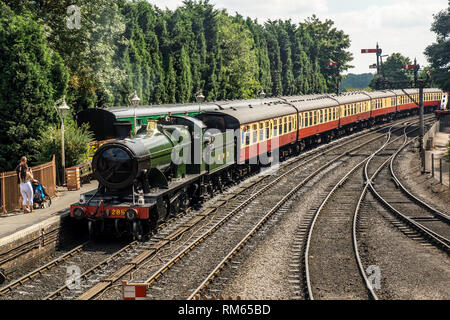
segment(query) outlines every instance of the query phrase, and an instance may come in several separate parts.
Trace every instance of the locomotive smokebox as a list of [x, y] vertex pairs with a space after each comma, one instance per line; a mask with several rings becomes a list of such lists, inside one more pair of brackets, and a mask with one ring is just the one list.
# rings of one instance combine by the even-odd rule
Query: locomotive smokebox
[[98, 149], [93, 158], [92, 163], [93, 172], [95, 177], [100, 183], [108, 188], [118, 190], [126, 188], [132, 185], [135, 180], [145, 169], [150, 169], [152, 164], [150, 151], [138, 138], [131, 140], [124, 140], [108, 143], [103, 145]]

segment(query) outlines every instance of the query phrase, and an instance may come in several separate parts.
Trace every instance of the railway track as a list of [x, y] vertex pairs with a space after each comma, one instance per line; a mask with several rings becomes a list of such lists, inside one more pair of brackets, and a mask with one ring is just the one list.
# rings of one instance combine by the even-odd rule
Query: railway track
[[[434, 208], [408, 191], [397, 177], [394, 166], [395, 160], [398, 155], [406, 146], [415, 140], [410, 140], [409, 142], [405, 141], [401, 148], [385, 163], [373, 175], [370, 179], [373, 183], [369, 184], [370, 189], [376, 197], [393, 215], [392, 223], [407, 236], [413, 239], [421, 241], [428, 241], [429, 243], [437, 246], [449, 254], [450, 252], [450, 216], [446, 213], [440, 211]], [[365, 177], [368, 178], [368, 172]]]
[[[350, 170], [329, 192], [315, 213], [310, 228], [305, 221], [303, 233], [306, 229], [308, 234], [304, 251], [304, 273], [308, 299], [348, 299], [352, 300], [361, 299], [378, 299], [372, 284], [365, 275], [367, 270], [363, 267], [358, 249], [357, 234], [365, 227], [364, 222], [359, 219], [359, 212], [363, 208], [361, 204], [372, 180], [368, 180], [368, 166], [375, 158], [380, 161], [393, 158], [393, 156], [404, 144], [399, 137], [395, 139], [389, 134], [385, 144], [370, 156], [359, 155], [361, 161]], [[404, 138], [406, 142], [408, 132], [405, 126]], [[364, 187], [363, 176], [367, 182]], [[359, 196], [359, 200], [355, 201], [355, 196]], [[383, 167], [387, 160], [380, 166]]]
[[[323, 165], [307, 177], [293, 177], [292, 181], [301, 181], [298, 185], [288, 184], [286, 189], [276, 190], [282, 194], [286, 193], [287, 195], [277, 202], [268, 213], [259, 216], [259, 222], [251, 227], [244, 224], [245, 235], [233, 235], [232, 238], [242, 240], [233, 246], [229, 253], [224, 255], [224, 258], [212, 269], [213, 271], [202, 281], [200, 285], [188, 298], [192, 298], [197, 295], [220, 270], [233, 255], [241, 248], [271, 216], [279, 210], [283, 212], [287, 210], [285, 206], [287, 201], [305, 184], [324, 170], [328, 169], [340, 159], [349, 153], [368, 145], [365, 142], [357, 147], [347, 151]], [[149, 284], [154, 284], [158, 279], [191, 251], [194, 246], [189, 246], [161, 267], [149, 278], [141, 282]], [[196, 243], [211, 247], [215, 243], [204, 244], [207, 238], [209, 231], [204, 236], [197, 239]], [[150, 292], [152, 298], [158, 298], [158, 293], [154, 291], [163, 291], [166, 295], [168, 291], [166, 287], [162, 290], [160, 285], [157, 289]], [[267, 205], [265, 202], [263, 206], [258, 208], [252, 207], [251, 210], [253, 214], [256, 211], [266, 212]], [[163, 281], [170, 283], [177, 283], [177, 287], [180, 285], [180, 278], [175, 275], [175, 279]], [[191, 263], [187, 260], [179, 269], [185, 272]], [[177, 288], [173, 291], [174, 296], [169, 296], [170, 299], [186, 298], [181, 296], [176, 296]], [[276, 194], [268, 194], [271, 199], [277, 199]], [[218, 248], [212, 251], [216, 253], [222, 248]], [[251, 216], [251, 221], [258, 221], [258, 220]], [[254, 201], [253, 197], [248, 201]], [[247, 216], [251, 215], [247, 210]], [[189, 287], [188, 283], [183, 286]], [[249, 228], [252, 231], [248, 232]], [[240, 222], [242, 225], [242, 218]], [[217, 238], [221, 238], [219, 235]], [[210, 230], [215, 229], [215, 227]]]
[[[66, 284], [43, 298], [48, 299], [62, 298], [69, 299], [77, 298], [82, 299], [90, 299], [100, 294], [125, 275], [138, 268], [141, 263], [160, 252], [164, 252], [166, 247], [170, 247], [186, 233], [198, 224], [209, 219], [209, 224], [215, 223], [213, 216], [219, 209], [224, 208], [225, 204], [241, 197], [248, 199], [247, 204], [238, 203], [233, 210], [238, 213], [256, 197], [248, 198], [248, 193], [254, 193], [254, 187], [265, 180], [270, 180], [270, 175], [255, 178], [253, 181], [238, 187], [235, 191], [223, 194], [220, 200], [213, 201], [212, 205], [199, 213], [195, 212], [176, 219], [176, 223], [167, 223], [151, 241], [143, 244], [132, 242], [89, 269], [82, 274], [83, 288], [90, 288], [81, 295], [77, 296], [78, 291], [69, 290]], [[336, 147], [323, 146], [302, 155], [283, 164], [281, 169], [291, 173], [306, 164], [304, 162], [296, 163], [304, 159], [313, 165], [314, 161], [321, 162], [325, 152], [331, 155], [345, 145], [349, 146], [354, 140], [373, 134], [374, 132], [360, 133], [355, 136], [345, 138], [346, 143]], [[60, 263], [58, 258], [50, 264], [42, 267], [39, 271], [35, 271], [1, 289], [0, 293], [5, 293], [23, 285], [32, 279], [40, 277], [51, 267]], [[79, 248], [66, 256], [78, 255], [81, 250]], [[273, 186], [283, 178], [272, 180]], [[122, 263], [117, 264], [116, 259], [121, 259]], [[294, 165], [295, 170], [286, 167]], [[336, 141], [331, 145], [336, 145], [341, 141]], [[195, 232], [189, 237], [195, 237]], [[20, 290], [22, 295], [24, 290]]]
[[[189, 243], [183, 243], [184, 247], [171, 259], [165, 260], [165, 257], [159, 258], [155, 255], [150, 262], [158, 259], [168, 262], [160, 264], [156, 263], [152, 269], [155, 269], [155, 266], [160, 266], [153, 273], [151, 278], [144, 280], [139, 278], [136, 271], [133, 271], [133, 276], [132, 281], [141, 281], [149, 283], [152, 283], [168, 270], [196, 246], [200, 243], [203, 243], [206, 238], [213, 234], [224, 224], [250, 203], [255, 200], [255, 198], [264, 192], [271, 186], [273, 186], [282, 179], [300, 168], [303, 168], [306, 164], [304, 161], [299, 164], [295, 164], [299, 160], [295, 161], [291, 161], [294, 163], [294, 168], [289, 169], [291, 163], [282, 168], [286, 172], [271, 182], [261, 187], [259, 191], [255, 194], [246, 196], [235, 204], [231, 210], [222, 206], [219, 208], [214, 209], [219, 211], [224, 210], [221, 215], [226, 214], [220, 218], [220, 214], [209, 223], [215, 225]], [[87, 293], [79, 297], [81, 299], [90, 299], [104, 292], [110, 286], [106, 283], [103, 285], [98, 284], [98, 287]], [[315, 159], [316, 165], [322, 161], [323, 154], [319, 154], [306, 161], [311, 165]], [[265, 178], [261, 178], [260, 185], [268, 183]], [[332, 148], [327, 150], [328, 154], [338, 148]], [[241, 219], [242, 216], [238, 216], [234, 219]], [[378, 138], [372, 138], [371, 140], [375, 141]], [[146, 270], [147, 274], [153, 271]], [[350, 152], [348, 148], [344, 153]], [[194, 238], [194, 236], [190, 236], [190, 240]], [[350, 145], [351, 141], [345, 144]], [[367, 143], [366, 140], [361, 146]], [[196, 219], [201, 220], [198, 216]], [[243, 221], [239, 220], [239, 224]], [[251, 218], [252, 221], [256, 219]], [[342, 144], [339, 148], [342, 148]], [[173, 250], [175, 253], [176, 249]]]

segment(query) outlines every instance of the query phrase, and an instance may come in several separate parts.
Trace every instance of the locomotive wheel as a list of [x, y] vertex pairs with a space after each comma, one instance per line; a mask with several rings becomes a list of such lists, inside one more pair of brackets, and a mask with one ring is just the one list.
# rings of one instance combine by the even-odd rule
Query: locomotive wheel
[[123, 231], [123, 229], [122, 231], [119, 225], [120, 223], [119, 219], [115, 219], [114, 224], [116, 236], [118, 238], [122, 235]]
[[174, 217], [179, 213], [180, 209], [180, 198], [178, 197], [171, 203], [170, 208], [170, 217]]
[[139, 240], [139, 241], [143, 239], [143, 228], [140, 220], [135, 220], [134, 222], [133, 220], [132, 230], [133, 240]]
[[180, 196], [179, 203], [179, 208], [180, 212], [185, 212], [188, 206], [188, 199], [186, 193], [182, 193]]
[[91, 220], [88, 220], [88, 226], [89, 240], [93, 240], [95, 237], [95, 222]]

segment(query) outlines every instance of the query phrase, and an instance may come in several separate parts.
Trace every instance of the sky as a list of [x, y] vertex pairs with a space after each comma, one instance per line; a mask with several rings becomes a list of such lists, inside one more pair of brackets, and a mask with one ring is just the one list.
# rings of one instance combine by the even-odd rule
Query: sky
[[[309, 0], [209, 0], [218, 9], [226, 9], [228, 13], [233, 15], [237, 12], [243, 16], [258, 20], [261, 24], [268, 20], [280, 19], [285, 20], [290, 19], [295, 23], [302, 22], [314, 13], [321, 20], [329, 19], [335, 22], [335, 27], [343, 31], [350, 36], [351, 46], [348, 50], [353, 54], [354, 60], [349, 63], [355, 67], [348, 70], [348, 73], [359, 73], [375, 72], [368, 66], [376, 62], [376, 54], [361, 54], [361, 49], [368, 49], [375, 48], [377, 41], [384, 54], [400, 53], [410, 58], [412, 62], [416, 58], [421, 67], [429, 64], [423, 53], [426, 47], [436, 41], [436, 35], [430, 30], [434, 15], [448, 7], [448, 0]], [[182, 0], [146, 0], [162, 9], [167, 8], [173, 10], [182, 4]]]

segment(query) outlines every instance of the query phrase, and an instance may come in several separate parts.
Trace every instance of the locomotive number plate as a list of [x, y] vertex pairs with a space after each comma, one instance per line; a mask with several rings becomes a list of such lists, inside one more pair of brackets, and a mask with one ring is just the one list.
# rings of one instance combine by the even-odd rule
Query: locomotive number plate
[[112, 209], [111, 214], [113, 216], [124, 216], [126, 211], [125, 209]]

